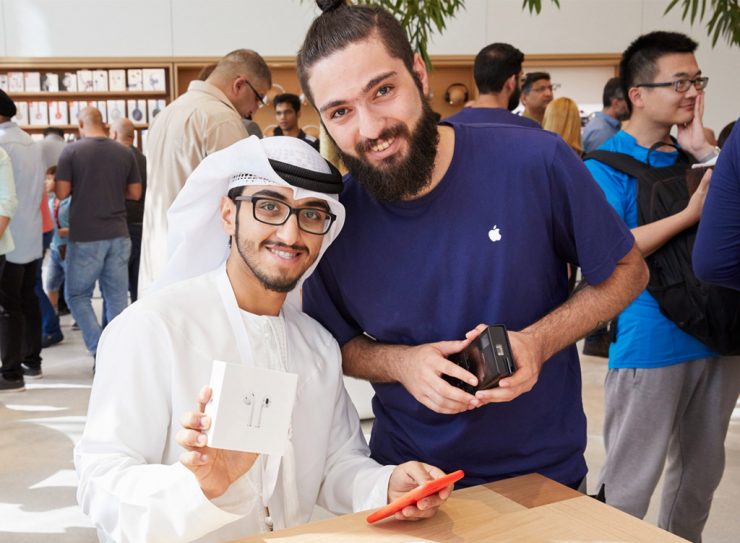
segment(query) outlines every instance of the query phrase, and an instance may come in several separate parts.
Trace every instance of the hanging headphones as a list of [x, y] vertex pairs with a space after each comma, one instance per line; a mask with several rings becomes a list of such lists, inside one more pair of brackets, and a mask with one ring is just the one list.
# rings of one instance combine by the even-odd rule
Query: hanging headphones
[[452, 83], [447, 88], [444, 95], [444, 100], [447, 104], [455, 106], [456, 105], [462, 105], [469, 101], [469, 91], [466, 85], [461, 83]]

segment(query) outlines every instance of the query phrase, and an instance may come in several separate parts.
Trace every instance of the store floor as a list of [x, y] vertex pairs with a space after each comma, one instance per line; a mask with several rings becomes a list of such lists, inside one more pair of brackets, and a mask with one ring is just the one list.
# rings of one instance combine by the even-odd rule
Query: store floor
[[[62, 321], [65, 341], [44, 351], [43, 379], [28, 382], [26, 392], [0, 393], [0, 516], [0, 540], [4, 543], [85, 543], [97, 541], [94, 529], [76, 504], [75, 492], [76, 480], [72, 458], [72, 450], [83, 429], [92, 376], [92, 360], [85, 352], [79, 331], [71, 331], [71, 318], [65, 316]], [[727, 440], [727, 463], [724, 478], [715, 495], [714, 504], [704, 535], [704, 543], [737, 543], [740, 532], [740, 517], [737, 513], [737, 505], [740, 501], [740, 408], [734, 414]], [[590, 470], [589, 491], [593, 492], [597, 475], [604, 458], [601, 430], [603, 417], [603, 381], [606, 365], [604, 359], [583, 357], [584, 402], [589, 423], [587, 458]], [[648, 515], [648, 521], [655, 522], [657, 504], [655, 499]]]

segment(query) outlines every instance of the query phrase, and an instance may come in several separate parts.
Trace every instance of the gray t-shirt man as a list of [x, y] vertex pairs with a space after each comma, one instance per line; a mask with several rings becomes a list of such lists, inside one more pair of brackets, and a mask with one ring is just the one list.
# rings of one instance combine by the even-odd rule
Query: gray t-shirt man
[[67, 180], [71, 182], [73, 196], [70, 208], [70, 240], [76, 242], [84, 242], [105, 240], [128, 236], [125, 196], [128, 184], [141, 183], [139, 171], [135, 157], [131, 149], [115, 141], [105, 137], [86, 137], [81, 140], [67, 145], [59, 158], [56, 175], [56, 180]]

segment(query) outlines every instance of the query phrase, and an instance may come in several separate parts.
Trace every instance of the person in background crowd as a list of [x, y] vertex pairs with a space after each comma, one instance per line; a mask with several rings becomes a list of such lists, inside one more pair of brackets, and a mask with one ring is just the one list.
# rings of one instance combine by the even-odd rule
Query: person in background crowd
[[522, 84], [522, 88], [521, 101], [525, 108], [522, 114], [523, 117], [531, 119], [541, 125], [543, 120], [545, 110], [547, 106], [554, 98], [554, 92], [560, 85], [551, 83], [550, 76], [548, 72], [531, 72], [526, 75]]
[[[255, 135], [259, 138], [263, 137], [262, 131], [259, 125], [252, 120], [251, 114], [243, 118], [243, 123], [246, 129], [248, 136]], [[203, 67], [197, 77], [198, 80], [202, 81], [206, 81], [218, 64], [214, 63]]]
[[64, 132], [61, 128], [55, 127], [46, 127], [43, 132], [43, 139], [40, 143], [45, 167], [48, 168], [52, 166], [56, 166], [59, 157], [66, 144], [64, 137]]
[[299, 96], [288, 93], [284, 93], [274, 97], [274, 102], [275, 114], [278, 125], [274, 132], [274, 136], [278, 136], [282, 135], [287, 136], [296, 137], [304, 141], [319, 151], [319, 140], [313, 136], [307, 134], [299, 127], [298, 122], [301, 111], [301, 104]]
[[[606, 457], [598, 485], [608, 504], [642, 519], [665, 467], [665, 474], [658, 523], [660, 527], [693, 542], [700, 542], [714, 493], [724, 473], [724, 441], [740, 387], [740, 357], [721, 357], [665, 316], [655, 298], [646, 290], [618, 316], [615, 342], [611, 344], [605, 388], [605, 410], [604, 433]], [[620, 77], [631, 112], [628, 126], [603, 144], [600, 149], [624, 153], [646, 163], [650, 148], [658, 142], [666, 145], [650, 153], [650, 164], [657, 168], [675, 164], [678, 154], [672, 146], [671, 129], [677, 127], [677, 144], [700, 163], [715, 159], [717, 151], [706, 141], [702, 123], [704, 91], [708, 82], [693, 56], [698, 44], [682, 33], [652, 32], [636, 38], [623, 53], [620, 63]], [[607, 199], [633, 233], [642, 255], [650, 256], [682, 231], [695, 225], [701, 217], [709, 181], [706, 174], [687, 206], [669, 217], [638, 226], [637, 179], [593, 159], [585, 162]]]
[[519, 105], [523, 76], [522, 64], [524, 60], [524, 54], [512, 45], [505, 43], [494, 43], [485, 47], [477, 54], [474, 64], [474, 77], [479, 94], [478, 98], [468, 104], [459, 112], [447, 118], [445, 122], [456, 123], [495, 123], [514, 124], [536, 128], [541, 127], [537, 122], [529, 118], [511, 113]]
[[258, 53], [243, 48], [231, 52], [221, 59], [205, 81], [191, 81], [187, 91], [164, 109], [149, 128], [146, 151], [148, 172], [141, 259], [138, 288], [139, 295], [143, 294], [162, 268], [167, 258], [167, 231], [166, 212], [190, 174], [205, 156], [248, 136], [243, 121], [258, 109], [272, 83], [269, 67]]
[[[0, 146], [0, 278], [1, 278], [5, 263], [5, 255], [14, 249], [14, 245], [12, 235], [8, 227], [11, 220], [17, 208], [18, 202], [16, 194], [11, 161], [6, 151]], [[0, 305], [0, 313], [4, 313], [4, 309]]]
[[620, 130], [621, 122], [629, 118], [629, 111], [621, 85], [621, 81], [617, 76], [608, 80], [604, 87], [602, 96], [603, 108], [601, 112], [596, 112], [583, 129], [583, 149], [586, 153], [596, 149]]
[[693, 268], [698, 278], [704, 281], [735, 289], [740, 291], [740, 129], [736, 124], [723, 146], [711, 179], [711, 183], [702, 215], [693, 251]]
[[[129, 291], [132, 304], [138, 299], [138, 277], [140, 260], [145, 198], [137, 200], [126, 199], [126, 210], [127, 222], [131, 244], [131, 254], [128, 265]], [[134, 154], [142, 183], [142, 194], [146, 193], [147, 179], [147, 173], [146, 158], [134, 144], [135, 129], [133, 122], [126, 118], [120, 117], [111, 123], [109, 133], [110, 137], [129, 148]]]
[[729, 136], [733, 130], [736, 123], [736, 121], [732, 121], [725, 126], [720, 132], [720, 134], [717, 140], [717, 146], [721, 149], [724, 145]]
[[45, 191], [42, 196], [41, 207], [43, 230], [43, 253], [38, 266], [35, 292], [38, 297], [42, 319], [41, 338], [42, 349], [60, 343], [64, 339], [57, 311], [44, 291], [42, 277], [42, 266], [45, 254], [53, 239], [56, 230], [55, 223], [49, 204], [49, 194], [54, 192], [56, 165], [47, 168], [45, 179]]
[[550, 102], [546, 108], [542, 123], [543, 128], [560, 135], [563, 139], [579, 157], [583, 157], [583, 150], [581, 136], [581, 118], [579, 109], [577, 105], [572, 99], [565, 97], [559, 97]]
[[25, 389], [24, 375], [35, 377], [41, 376], [41, 316], [38, 299], [34, 287], [42, 253], [42, 222], [39, 207], [44, 188], [44, 168], [41, 148], [30, 136], [10, 120], [17, 112], [15, 102], [0, 89], [0, 145], [10, 157], [18, 204], [9, 228], [15, 247], [5, 255], [6, 259], [5, 266], [0, 282], [0, 357], [2, 364], [0, 383], [0, 391], [20, 391]]
[[[63, 298], [62, 288], [64, 284], [66, 249], [69, 232], [69, 208], [71, 201], [71, 196], [61, 201], [57, 199], [53, 187], [49, 193], [48, 205], [55, 223], [54, 233], [50, 247], [50, 258], [48, 262], [44, 279], [44, 288], [53, 308], [61, 315], [60, 302]], [[54, 167], [54, 175], [57, 168]]]
[[67, 145], [60, 156], [57, 168], [55, 193], [61, 201], [71, 194], [69, 239], [66, 254], [65, 295], [73, 316], [80, 327], [87, 350], [94, 358], [102, 328], [92, 306], [92, 296], [96, 281], [99, 281], [104, 304], [103, 322], [108, 323], [127, 306], [128, 268], [131, 246], [126, 219], [125, 199], [139, 200], [142, 192], [138, 166], [131, 150], [110, 139], [99, 110], [88, 106], [79, 113], [79, 129], [82, 139]]

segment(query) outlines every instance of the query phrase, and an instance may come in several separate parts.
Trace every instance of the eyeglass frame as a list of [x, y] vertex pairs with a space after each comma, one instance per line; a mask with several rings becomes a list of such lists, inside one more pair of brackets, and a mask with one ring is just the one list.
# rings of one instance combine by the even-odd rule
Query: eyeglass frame
[[[668, 87], [673, 87], [675, 92], [680, 93], [685, 93], [689, 91], [692, 85], [697, 91], [703, 91], [707, 87], [709, 80], [709, 76], [700, 76], [693, 79], [683, 78], [668, 82], [652, 83], [644, 83], [635, 85], [635, 87], [657, 88]], [[678, 85], [683, 82], [687, 82], [690, 85], [684, 90], [679, 90]], [[698, 88], [697, 83], [701, 83], [704, 85]]]
[[[272, 226], [281, 226], [288, 222], [291, 216], [296, 214], [297, 224], [300, 230], [307, 233], [315, 235], [326, 235], [329, 231], [337, 218], [335, 214], [328, 210], [314, 207], [306, 207], [296, 208], [281, 200], [267, 196], [240, 195], [233, 198], [235, 202], [248, 201], [252, 203], [253, 217], [258, 222]], [[289, 209], [289, 212], [282, 222], [275, 223], [267, 222], [257, 217], [255, 203], [260, 200], [265, 200], [283, 205]], [[305, 228], [301, 225], [299, 212], [308, 210], [321, 212], [329, 216], [329, 221], [324, 232], [313, 232]]]
[[256, 89], [249, 81], [245, 76], [244, 80], [245, 82], [254, 93], [261, 105], [263, 106], [267, 105], [266, 100], [266, 96], [262, 94], [259, 93]]

